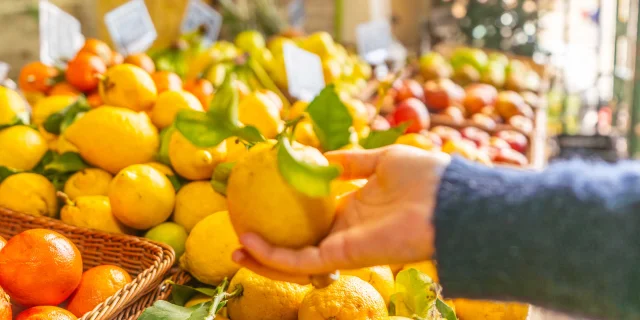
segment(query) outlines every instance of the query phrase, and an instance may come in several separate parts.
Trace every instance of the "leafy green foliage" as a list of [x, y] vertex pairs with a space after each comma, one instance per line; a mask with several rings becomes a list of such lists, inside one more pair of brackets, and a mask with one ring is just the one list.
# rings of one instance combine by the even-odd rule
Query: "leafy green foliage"
[[329, 151], [336, 150], [350, 143], [350, 130], [353, 120], [347, 108], [338, 95], [334, 85], [330, 85], [323, 89], [320, 93], [309, 105], [306, 110], [310, 116], [313, 123], [314, 130], [324, 151]]
[[310, 197], [322, 197], [330, 195], [330, 182], [340, 175], [340, 169], [335, 166], [325, 166], [308, 163], [298, 158], [290, 144], [289, 139], [282, 136], [278, 144], [277, 159], [279, 171], [287, 183], [294, 187], [298, 191]]
[[413, 268], [399, 272], [396, 278], [396, 288], [395, 293], [391, 296], [390, 307], [390, 315], [410, 317], [421, 319], [432, 319], [437, 311], [436, 306], [436, 300], [438, 299], [439, 287], [429, 276]]
[[10, 176], [14, 174], [16, 174], [20, 172], [20, 170], [15, 169], [4, 166], [0, 166], [0, 183]]
[[436, 307], [438, 311], [444, 319], [449, 320], [457, 320], [456, 314], [455, 313], [453, 309], [442, 300], [439, 297], [436, 301]]
[[160, 138], [160, 145], [159, 150], [156, 156], [156, 160], [166, 165], [171, 165], [169, 157], [169, 149], [170, 141], [172, 134], [176, 131], [175, 124], [173, 124], [170, 126], [165, 128], [161, 131], [159, 136]]
[[67, 179], [76, 172], [90, 167], [84, 161], [78, 153], [68, 152], [60, 155], [49, 150], [43, 157], [37, 166], [31, 171], [40, 174], [44, 176], [51, 181], [57, 190], [62, 190]]
[[166, 301], [161, 300], [155, 302], [152, 307], [147, 308], [140, 316], [137, 320], [188, 320], [194, 312], [197, 307], [187, 308], [181, 306], [175, 305], [171, 303]]
[[403, 135], [409, 123], [404, 123], [400, 125], [389, 129], [384, 131], [373, 131], [365, 138], [360, 141], [361, 146], [366, 149], [372, 149], [379, 148], [393, 144], [399, 137]]
[[228, 180], [231, 174], [231, 172], [235, 163], [226, 162], [228, 163], [222, 163], [216, 166], [211, 181], [214, 190], [222, 195], [226, 196], [226, 189]]
[[48, 132], [58, 135], [62, 133], [79, 117], [91, 109], [88, 103], [84, 97], [80, 97], [77, 101], [66, 107], [60, 111], [52, 114], [47, 118], [43, 124], [44, 129]]
[[27, 122], [26, 122], [22, 119], [19, 117], [17, 116], [8, 123], [4, 124], [0, 124], [0, 130], [13, 126], [18, 125], [26, 125], [29, 123]]

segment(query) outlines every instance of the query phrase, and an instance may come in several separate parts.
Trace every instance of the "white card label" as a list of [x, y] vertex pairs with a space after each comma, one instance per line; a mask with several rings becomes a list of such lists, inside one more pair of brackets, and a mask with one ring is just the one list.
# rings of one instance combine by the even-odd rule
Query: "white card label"
[[181, 30], [182, 33], [186, 33], [194, 30], [202, 26], [206, 26], [206, 37], [208, 44], [215, 42], [218, 38], [223, 19], [220, 13], [219, 13], [213, 8], [200, 0], [190, 0], [182, 23]]
[[304, 50], [292, 44], [285, 44], [283, 51], [288, 81], [289, 92], [292, 97], [306, 101], [311, 101], [324, 89], [325, 85], [322, 63], [320, 57], [315, 54]]
[[393, 42], [391, 27], [388, 21], [384, 20], [377, 20], [358, 25], [356, 30], [358, 50], [360, 56], [370, 63], [376, 65], [384, 62], [387, 58], [389, 54], [389, 49]]
[[74, 57], [83, 45], [85, 40], [81, 31], [81, 24], [77, 19], [46, 0], [40, 0], [39, 5], [39, 21], [40, 43], [40, 61], [48, 65], [59, 65]]
[[10, 67], [8, 63], [2, 62], [0, 60], [0, 82], [5, 81], [3, 80], [7, 79], [8, 73], [10, 69]]
[[292, 0], [288, 7], [287, 6], [289, 24], [294, 27], [301, 28], [304, 26], [305, 18], [305, 11], [304, 0]]
[[135, 53], [143, 52], [149, 49], [158, 36], [155, 27], [143, 0], [132, 0], [108, 12], [104, 17], [105, 23], [118, 52], [126, 56]]

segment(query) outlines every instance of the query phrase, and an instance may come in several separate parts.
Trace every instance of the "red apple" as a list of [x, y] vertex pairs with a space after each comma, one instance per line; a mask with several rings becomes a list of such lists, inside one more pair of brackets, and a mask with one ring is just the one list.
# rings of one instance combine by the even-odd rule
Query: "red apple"
[[441, 114], [446, 116], [452, 123], [457, 124], [462, 124], [464, 121], [464, 115], [462, 111], [459, 107], [451, 106], [452, 107], [447, 107]]
[[497, 133], [496, 136], [502, 139], [508, 143], [512, 149], [524, 154], [526, 152], [528, 144], [528, 138], [523, 134], [514, 130], [504, 130]]
[[463, 101], [463, 104], [468, 113], [472, 114], [477, 113], [481, 111], [483, 107], [487, 106], [491, 106], [495, 104], [498, 94], [498, 92], [496, 88], [490, 85], [486, 84], [479, 83], [470, 85], [465, 88], [465, 97]]
[[436, 145], [440, 147], [443, 145], [443, 141], [441, 137], [438, 135], [436, 133], [425, 130], [424, 130], [419, 133], [427, 137], [433, 141], [434, 145]]
[[475, 127], [467, 127], [460, 130], [461, 136], [473, 142], [478, 147], [486, 146], [489, 145], [490, 135], [486, 131], [479, 129]]
[[522, 167], [526, 166], [529, 162], [525, 155], [516, 151], [512, 149], [500, 149], [493, 160], [494, 164], [495, 163], [507, 164]]
[[450, 106], [461, 106], [465, 94], [463, 89], [449, 79], [439, 79], [435, 80], [427, 81], [424, 86], [424, 95], [425, 101], [430, 110], [437, 112], [445, 109]]
[[389, 121], [385, 118], [379, 115], [375, 117], [375, 118], [371, 124], [371, 129], [375, 131], [382, 131], [387, 130], [391, 128]]
[[527, 134], [530, 134], [533, 130], [533, 121], [530, 119], [520, 115], [517, 115], [510, 118], [508, 123], [512, 126]]
[[424, 91], [422, 87], [418, 81], [411, 79], [406, 79], [394, 82], [394, 87], [397, 92], [396, 98], [396, 102], [400, 102], [410, 98], [415, 98], [419, 100], [424, 101]]
[[491, 117], [481, 113], [477, 113], [473, 115], [472, 114], [471, 120], [472, 122], [483, 129], [490, 131], [495, 129], [496, 125], [496, 124], [495, 120], [491, 118]]
[[503, 91], [498, 94], [495, 107], [497, 111], [504, 119], [508, 121], [512, 117], [516, 115], [520, 115], [524, 116], [528, 118], [533, 118], [533, 111], [531, 107], [527, 104], [520, 94], [516, 92], [512, 91]]
[[445, 144], [449, 141], [454, 141], [463, 139], [461, 133], [457, 130], [451, 127], [443, 126], [437, 126], [432, 128], [431, 128], [430, 132], [431, 132], [437, 135], [441, 138], [443, 144]]
[[403, 101], [398, 104], [392, 115], [395, 124], [399, 125], [405, 122], [411, 122], [405, 131], [405, 133], [417, 133], [424, 129], [428, 128], [430, 124], [430, 117], [425, 105], [419, 100], [415, 98], [410, 98]]

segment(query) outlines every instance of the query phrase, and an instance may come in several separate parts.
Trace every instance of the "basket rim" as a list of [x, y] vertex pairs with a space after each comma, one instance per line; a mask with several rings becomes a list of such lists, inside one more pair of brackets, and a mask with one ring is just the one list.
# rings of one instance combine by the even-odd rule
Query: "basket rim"
[[156, 258], [153, 263], [141, 272], [129, 283], [119, 290], [114, 294], [96, 306], [92, 311], [88, 312], [78, 319], [83, 320], [87, 320], [108, 319], [123, 310], [141, 297], [155, 289], [159, 283], [163, 281], [165, 275], [171, 268], [175, 260], [175, 252], [170, 246], [147, 239], [129, 235], [112, 233], [70, 225], [53, 218], [42, 216], [34, 216], [2, 207], [0, 207], [0, 214], [5, 215], [12, 216], [24, 221], [36, 224], [41, 224], [42, 228], [51, 229], [60, 229], [65, 232], [89, 236], [105, 237], [107, 236], [115, 242], [124, 242], [155, 247], [158, 252], [154, 255]]

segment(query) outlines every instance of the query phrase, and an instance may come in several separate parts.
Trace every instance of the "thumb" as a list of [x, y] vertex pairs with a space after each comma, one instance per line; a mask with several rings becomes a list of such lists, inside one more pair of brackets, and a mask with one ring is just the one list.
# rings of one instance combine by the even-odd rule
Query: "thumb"
[[363, 150], [349, 150], [328, 152], [324, 154], [330, 163], [338, 165], [342, 167], [342, 179], [364, 179], [369, 177], [375, 173], [376, 168], [382, 157], [386, 152], [387, 148], [379, 148], [381, 149]]

